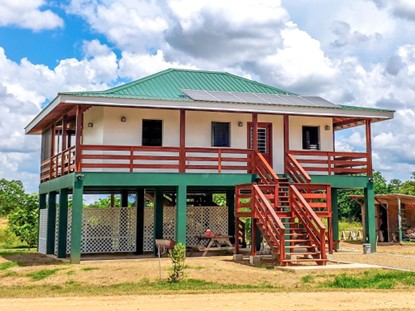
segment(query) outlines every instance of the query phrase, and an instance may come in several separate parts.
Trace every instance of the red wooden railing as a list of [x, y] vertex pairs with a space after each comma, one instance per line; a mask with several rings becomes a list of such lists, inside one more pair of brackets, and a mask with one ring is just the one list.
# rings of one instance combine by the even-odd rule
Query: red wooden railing
[[303, 184], [297, 183], [295, 185], [299, 192], [315, 213], [319, 218], [326, 218], [328, 227], [326, 231], [329, 252], [332, 253], [334, 249], [333, 240], [332, 212], [331, 195], [331, 186], [328, 184], [311, 184], [307, 183]]
[[[373, 173], [368, 171], [368, 157], [371, 157], [367, 153], [357, 152], [340, 152], [308, 150], [294, 151], [292, 150], [288, 152], [288, 160], [291, 161], [296, 160], [300, 166], [302, 166], [307, 173], [314, 172], [318, 172], [330, 175], [344, 175], [365, 174], [370, 175]], [[287, 161], [287, 166], [289, 166]]]
[[291, 179], [294, 183], [310, 183], [311, 179], [309, 175], [304, 169], [294, 156], [292, 154], [288, 154], [285, 160], [286, 160], [285, 167], [286, 172]]
[[40, 173], [42, 182], [53, 179], [60, 176], [68, 174], [75, 171], [75, 147], [73, 146], [69, 148], [58, 154], [53, 156], [49, 159], [42, 161]]
[[[236, 186], [236, 207], [235, 211], [237, 218], [242, 217], [252, 217], [260, 222], [261, 226], [258, 226], [270, 246], [277, 250], [279, 263], [283, 263], [285, 256], [285, 238], [284, 234], [286, 229], [273, 207], [273, 203], [263, 191], [267, 191], [271, 188], [275, 189], [275, 186], [267, 185], [245, 184]], [[235, 246], [237, 253], [239, 249], [239, 242], [235, 241], [238, 244]]]
[[306, 230], [312, 240], [321, 253], [321, 259], [326, 259], [326, 250], [325, 246], [326, 236], [326, 228], [320, 219], [296, 187], [295, 185], [290, 185], [290, 206], [293, 213], [300, 221]]
[[[252, 169], [252, 151], [245, 149], [225, 148], [227, 149], [212, 148], [186, 147], [182, 156], [179, 147], [126, 146], [106, 145], [82, 145], [77, 149], [76, 156], [80, 158], [75, 162], [75, 147], [72, 147], [46, 160], [41, 163], [41, 182], [48, 180], [76, 171], [110, 171], [131, 172], [150, 171], [173, 172], [181, 172], [181, 162], [185, 163], [184, 168], [184, 172], [214, 172], [221, 173], [234, 172], [251, 173]], [[79, 165], [75, 168], [75, 163]]]
[[264, 184], [277, 184], [279, 179], [273, 168], [270, 165], [265, 159], [262, 154], [254, 150], [253, 155], [253, 172], [257, 174], [260, 179], [259, 183]]

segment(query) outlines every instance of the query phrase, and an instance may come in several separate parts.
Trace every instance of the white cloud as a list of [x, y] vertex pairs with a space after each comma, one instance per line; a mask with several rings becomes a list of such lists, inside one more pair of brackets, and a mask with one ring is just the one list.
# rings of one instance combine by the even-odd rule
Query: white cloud
[[155, 55], [145, 54], [138, 54], [132, 53], [127, 51], [122, 53], [122, 57], [119, 62], [119, 76], [124, 78], [135, 79], [142, 77], [170, 68], [176, 68], [197, 69], [197, 67], [193, 65], [187, 64], [184, 65], [180, 63], [176, 62], [170, 62], [165, 59], [164, 54], [162, 50], [158, 50]]
[[36, 31], [47, 29], [52, 29], [62, 27], [64, 23], [61, 18], [50, 10], [42, 10], [41, 7], [47, 2], [44, 0], [27, 0], [23, 1], [17, 0], [13, 1], [7, 0], [0, 0], [0, 26], [15, 26], [30, 29]]
[[29, 191], [35, 191], [39, 180], [39, 152], [40, 140], [38, 136], [28, 136], [24, 134], [24, 128], [40, 110], [43, 103], [47, 100], [51, 100], [59, 91], [66, 91], [92, 89], [93, 90], [107, 88], [117, 77], [118, 63], [114, 53], [98, 42], [85, 42], [86, 58], [81, 60], [73, 59], [61, 60], [55, 68], [51, 69], [46, 66], [32, 64], [28, 59], [22, 59], [19, 64], [7, 58], [4, 50], [0, 47], [0, 70], [2, 74], [0, 82], [0, 130], [3, 138], [0, 142], [0, 175], [9, 179], [21, 179]]
[[137, 52], [145, 52], [149, 49], [159, 46], [163, 40], [163, 33], [168, 29], [168, 22], [164, 10], [164, 1], [146, 1], [122, 0], [114, 2], [112, 1], [103, 1], [78, 0], [72, 1], [68, 8], [68, 12], [81, 16], [88, 22], [94, 31], [105, 34], [109, 40], [115, 44], [119, 49], [125, 49]]

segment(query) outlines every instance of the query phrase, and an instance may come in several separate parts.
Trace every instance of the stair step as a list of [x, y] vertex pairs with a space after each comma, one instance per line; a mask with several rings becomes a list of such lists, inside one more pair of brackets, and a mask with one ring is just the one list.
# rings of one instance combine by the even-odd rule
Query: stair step
[[305, 239], [285, 239], [285, 242], [296, 243], [303, 243], [308, 242], [311, 240]]
[[294, 245], [292, 246], [285, 246], [285, 248], [294, 250], [297, 249], [302, 249], [300, 248], [306, 249], [311, 248], [315, 248], [315, 245]]
[[302, 262], [327, 262], [327, 259], [321, 259], [307, 258], [304, 258], [300, 259], [286, 259], [282, 260], [283, 263], [287, 263]]

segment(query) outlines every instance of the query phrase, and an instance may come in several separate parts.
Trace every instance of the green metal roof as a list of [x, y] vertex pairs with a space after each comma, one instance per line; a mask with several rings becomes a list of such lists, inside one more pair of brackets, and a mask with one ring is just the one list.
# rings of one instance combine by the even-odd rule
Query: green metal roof
[[286, 91], [251, 80], [228, 73], [222, 72], [191, 70], [177, 69], [168, 69], [138, 80], [103, 91], [71, 92], [59, 93], [81, 96], [117, 97], [126, 98], [148, 99], [165, 100], [191, 100], [180, 89], [186, 89], [218, 91], [249, 92], [275, 94], [289, 94], [293, 95], [293, 93]]
[[395, 110], [392, 110], [380, 108], [376, 108], [362, 107], [346, 105], [338, 105], [344, 110], [362, 111], [366, 111], [383, 112], [395, 112]]

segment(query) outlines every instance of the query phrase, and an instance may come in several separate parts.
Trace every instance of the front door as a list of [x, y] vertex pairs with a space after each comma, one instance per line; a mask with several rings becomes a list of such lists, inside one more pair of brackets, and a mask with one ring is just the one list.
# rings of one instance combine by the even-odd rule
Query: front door
[[[260, 122], [262, 123], [258, 123], [258, 150], [264, 157], [272, 167], [272, 123], [264, 123]], [[248, 148], [252, 150], [253, 127], [252, 123], [248, 123]]]

